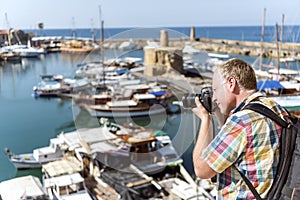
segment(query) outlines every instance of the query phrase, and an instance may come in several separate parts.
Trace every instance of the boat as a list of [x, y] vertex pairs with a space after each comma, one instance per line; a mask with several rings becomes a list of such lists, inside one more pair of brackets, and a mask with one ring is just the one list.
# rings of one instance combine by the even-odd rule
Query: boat
[[193, 47], [191, 43], [192, 42], [186, 42], [184, 48], [182, 50], [183, 53], [186, 54], [197, 54], [201, 52], [200, 50]]
[[43, 164], [42, 168], [43, 178], [42, 176], [43, 184], [44, 188], [48, 195], [49, 199], [62, 200], [73, 200], [84, 199], [88, 200], [92, 199], [92, 198], [86, 186], [85, 181], [81, 173], [83, 169], [83, 165], [77, 158], [72, 155], [68, 155], [63, 158], [57, 160], [46, 164]]
[[78, 53], [85, 54], [89, 53], [95, 49], [92, 45], [88, 40], [73, 39], [71, 40], [62, 40], [61, 43], [60, 51], [63, 53]]
[[[169, 136], [162, 131], [155, 131], [130, 123], [122, 125], [123, 126], [113, 123], [108, 123], [107, 119], [101, 117], [100, 122], [104, 129], [118, 137], [116, 139], [108, 142], [104, 141], [90, 146], [95, 149], [96, 155], [96, 159], [103, 164], [119, 170], [122, 165], [126, 166], [129, 164], [133, 164], [144, 173], [152, 175], [161, 172], [169, 166], [182, 163], [182, 160], [176, 151]], [[102, 145], [102, 148], [94, 148], [99, 146]]]
[[119, 125], [115, 123], [109, 122], [107, 118], [101, 118], [100, 120], [101, 126], [99, 127], [86, 129], [86, 128], [76, 130], [72, 132], [60, 134], [58, 137], [64, 140], [67, 145], [74, 150], [79, 160], [83, 160], [80, 157], [85, 154], [94, 158], [104, 165], [114, 168], [119, 168], [123, 166], [132, 163], [145, 173], [154, 174], [162, 171], [169, 165], [181, 163], [182, 160], [173, 146], [170, 138], [165, 134], [161, 134], [164, 132], [156, 132], [150, 129], [146, 129], [140, 126], [136, 126], [132, 124], [123, 125]]
[[300, 117], [300, 96], [298, 95], [285, 95], [281, 96], [275, 96], [269, 97], [279, 104], [285, 108], [293, 115]]
[[49, 199], [47, 194], [43, 187], [41, 182], [38, 177], [37, 177], [30, 175], [26, 175], [28, 176], [24, 176], [15, 178], [9, 180], [3, 181], [0, 184], [0, 195], [1, 199], [6, 200], [11, 200], [30, 199], [40, 199], [47, 200]]
[[208, 53], [208, 57], [212, 58], [216, 58], [222, 60], [228, 60], [230, 57], [230, 55], [226, 54], [212, 53]]
[[121, 118], [128, 117], [132, 117], [151, 116], [166, 113], [166, 108], [165, 108], [161, 106], [150, 106], [147, 104], [138, 103], [132, 100], [118, 100], [120, 101], [107, 102], [107, 104], [105, 105], [84, 105], [84, 109], [86, 109], [91, 116], [96, 117], [123, 117]]
[[4, 51], [0, 50], [0, 59], [6, 62], [20, 63], [22, 59], [20, 55], [16, 53], [12, 52]]
[[106, 102], [103, 104], [83, 104], [77, 105], [80, 107], [88, 111], [91, 116], [104, 117], [135, 117], [148, 116], [162, 114], [166, 113], [171, 100], [174, 94], [165, 86], [158, 83], [153, 82], [148, 84], [131, 85], [127, 85], [118, 89], [121, 91], [111, 91], [111, 100]]
[[[211, 184], [205, 183], [202, 183], [202, 184], [198, 186], [195, 184], [188, 183], [186, 180], [181, 179], [177, 177], [173, 177], [175, 178], [170, 178], [159, 181], [159, 184], [172, 194], [173, 194], [175, 200], [176, 196], [179, 199], [185, 200], [189, 200], [208, 199], [213, 200], [215, 199], [217, 190], [213, 190], [216, 189], [212, 187]], [[202, 180], [202, 182], [204, 182], [207, 180]]]
[[123, 58], [113, 59], [109, 59], [105, 61], [104, 62], [104, 68], [102, 62], [97, 62], [97, 61], [78, 64], [77, 66], [78, 68], [75, 73], [76, 73], [76, 77], [94, 78], [99, 79], [104, 77], [106, 79], [119, 79], [123, 78], [122, 75], [126, 75], [130, 70], [135, 68], [140, 67], [141, 58], [129, 57], [125, 57]]
[[[133, 165], [129, 166], [125, 167], [121, 170], [110, 168], [105, 168], [101, 169], [99, 174], [95, 176], [97, 182], [103, 185], [108, 185], [115, 190], [115, 192], [119, 194], [119, 199], [161, 199], [162, 194], [160, 193], [164, 192], [166, 193], [165, 198], [168, 194], [153, 178], [148, 176], [142, 172]], [[107, 198], [110, 199], [112, 198]]]
[[48, 53], [56, 52], [60, 52], [61, 44], [62, 36], [40, 36], [38, 37], [32, 37], [32, 39], [31, 39], [35, 47], [42, 47]]
[[62, 175], [54, 177], [48, 177], [44, 179], [44, 186], [50, 198], [48, 199], [67, 200], [76, 200], [80, 199], [85, 200], [92, 200], [92, 198], [88, 192], [86, 187], [85, 184], [84, 179], [78, 172], [76, 173]]
[[37, 85], [33, 87], [33, 96], [36, 97], [53, 97], [66, 96], [66, 94], [72, 93], [76, 93], [80, 91], [84, 90], [90, 87], [91, 85], [90, 81], [87, 79], [75, 79], [63, 78], [63, 76], [59, 74], [51, 75], [41, 75], [41, 79], [42, 79]]
[[15, 45], [6, 46], [2, 47], [2, 51], [11, 52], [12, 52], [22, 57], [31, 58], [36, 58], [45, 53], [47, 52], [42, 48], [37, 48], [26, 45], [20, 44], [13, 44]]
[[27, 153], [14, 155], [8, 148], [5, 148], [5, 151], [9, 159], [19, 171], [21, 169], [37, 168], [41, 168], [43, 164], [59, 159], [63, 157], [66, 149], [66, 146], [64, 145], [64, 141], [58, 138], [54, 138], [50, 140], [50, 145], [46, 147], [38, 148], [34, 149], [32, 153]]
[[40, 82], [35, 86], [33, 88], [34, 93], [34, 97], [55, 97], [60, 96], [58, 95], [62, 93], [66, 93], [70, 92], [70, 88], [66, 85], [63, 85], [63, 76], [58, 74], [54, 74], [56, 75], [41, 75], [41, 82]]
[[128, 41], [124, 41], [119, 45], [118, 49], [124, 51], [130, 51], [140, 49], [142, 48], [137, 44], [135, 44], [135, 42], [131, 39]]

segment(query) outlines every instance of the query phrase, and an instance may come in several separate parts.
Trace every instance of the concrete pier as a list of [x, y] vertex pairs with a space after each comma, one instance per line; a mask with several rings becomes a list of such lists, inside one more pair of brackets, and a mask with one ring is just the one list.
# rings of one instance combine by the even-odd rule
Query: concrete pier
[[[218, 39], [200, 38], [196, 38], [192, 42], [192, 46], [197, 49], [209, 52], [213, 52], [220, 53], [236, 55], [253, 56], [259, 56], [261, 51], [261, 42], [246, 41], [232, 40]], [[300, 43], [280, 43], [281, 49], [281, 57], [287, 57], [292, 56], [299, 60], [300, 60]], [[172, 38], [169, 38], [167, 43], [162, 41], [162, 45], [164, 48], [167, 44], [167, 47], [174, 47], [178, 49], [183, 49], [186, 41], [191, 41], [191, 38], [188, 37], [184, 38], [180, 38], [176, 39]], [[276, 43], [267, 42], [263, 42], [263, 57], [277, 57]], [[132, 41], [143, 49], [147, 45], [147, 41], [153, 41], [159, 43], [162, 38], [149, 38], [147, 39], [132, 39]], [[123, 42], [129, 40], [123, 39], [112, 39], [104, 41], [104, 47], [114, 46], [118, 46]], [[166, 34], [164, 37], [167, 38]]]

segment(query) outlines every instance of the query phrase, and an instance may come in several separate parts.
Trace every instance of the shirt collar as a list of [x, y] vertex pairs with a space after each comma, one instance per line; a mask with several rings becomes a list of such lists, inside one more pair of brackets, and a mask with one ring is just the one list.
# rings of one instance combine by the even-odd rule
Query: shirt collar
[[239, 111], [245, 106], [255, 99], [259, 97], [261, 97], [266, 96], [260, 92], [256, 92], [252, 94], [246, 98], [236, 107], [231, 111], [230, 115], [235, 113]]

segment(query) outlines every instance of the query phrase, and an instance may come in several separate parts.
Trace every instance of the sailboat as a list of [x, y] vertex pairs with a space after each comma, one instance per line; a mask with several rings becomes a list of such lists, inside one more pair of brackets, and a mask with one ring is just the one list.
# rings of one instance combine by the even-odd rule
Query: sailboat
[[[265, 92], [268, 96], [291, 112], [292, 114], [300, 116], [300, 95], [299, 97], [300, 91], [300, 79], [298, 78], [299, 72], [295, 70], [281, 68], [280, 53], [280, 46], [278, 39], [278, 23], [275, 28], [276, 32], [276, 49], [277, 55], [276, 59], [277, 67], [272, 64], [266, 65], [262, 63], [263, 52], [264, 32], [264, 25], [265, 21], [266, 9], [264, 9], [264, 17], [262, 29], [261, 46], [260, 59], [259, 70], [254, 71], [258, 77], [258, 90]], [[283, 27], [282, 25], [281, 31], [281, 37], [280, 42], [282, 42], [282, 37]], [[266, 71], [261, 68], [271, 68]], [[282, 24], [284, 20], [284, 14], [282, 20]]]

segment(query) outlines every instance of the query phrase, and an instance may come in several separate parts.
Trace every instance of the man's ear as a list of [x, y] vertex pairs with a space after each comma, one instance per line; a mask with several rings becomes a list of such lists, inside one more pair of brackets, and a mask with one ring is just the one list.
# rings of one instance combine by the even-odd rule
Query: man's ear
[[230, 77], [229, 77], [227, 81], [229, 85], [230, 90], [233, 91], [234, 91], [236, 87], [236, 83], [237, 83], [235, 79], [236, 78]]

